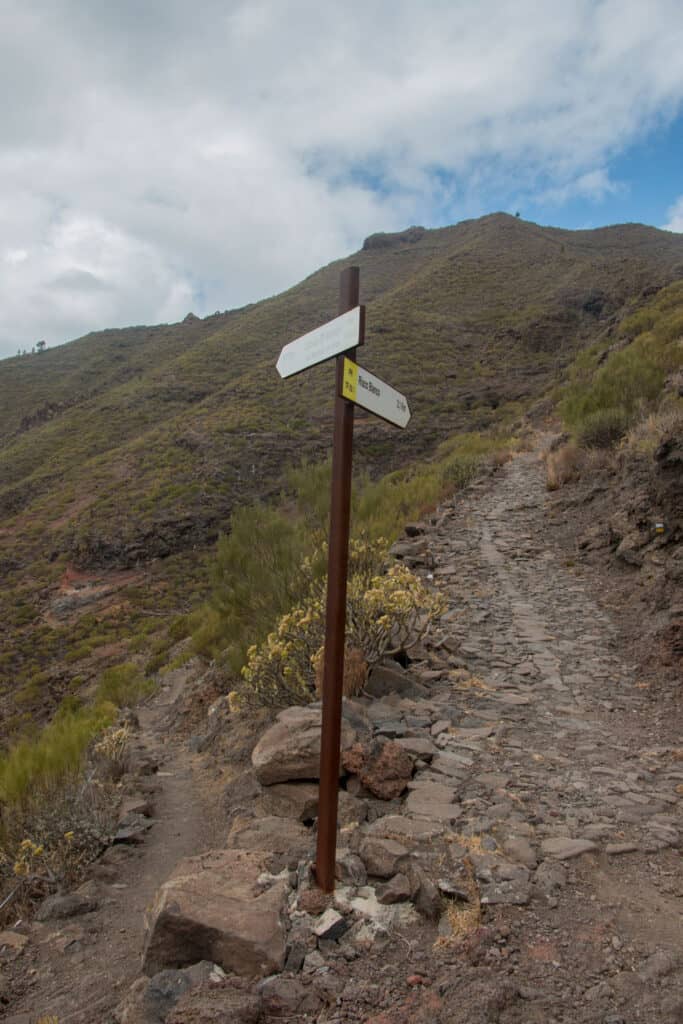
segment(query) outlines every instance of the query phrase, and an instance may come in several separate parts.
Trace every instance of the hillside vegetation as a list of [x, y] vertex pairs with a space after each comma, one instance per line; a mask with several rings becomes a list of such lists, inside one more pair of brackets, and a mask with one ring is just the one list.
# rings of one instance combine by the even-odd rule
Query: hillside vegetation
[[0, 362], [0, 624], [3, 733], [10, 736], [38, 726], [66, 696], [94, 694], [103, 667], [136, 658], [150, 674], [165, 662], [168, 648], [187, 630], [185, 617], [213, 590], [206, 559], [235, 509], [291, 491], [287, 470], [304, 456], [316, 463], [329, 453], [333, 376], [329, 364], [282, 383], [273, 367], [281, 345], [335, 315], [339, 273], [348, 264], [359, 264], [368, 328], [360, 361], [408, 394], [414, 418], [402, 434], [361, 413], [357, 422], [356, 466], [372, 479], [432, 457], [438, 444], [461, 432], [509, 432], [522, 413], [558, 381], [579, 352], [616, 337], [623, 317], [637, 311], [650, 294], [683, 275], [683, 237], [633, 225], [577, 233], [544, 228], [500, 214], [433, 231], [416, 228], [397, 235], [371, 236], [359, 253], [324, 268], [287, 292], [243, 309], [168, 326], [102, 332], [33, 356]]

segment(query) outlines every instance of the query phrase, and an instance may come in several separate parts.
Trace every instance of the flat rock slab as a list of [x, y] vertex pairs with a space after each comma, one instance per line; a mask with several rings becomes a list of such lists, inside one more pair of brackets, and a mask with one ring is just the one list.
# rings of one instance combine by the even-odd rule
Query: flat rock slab
[[365, 828], [366, 834], [387, 838], [393, 838], [403, 843], [426, 842], [443, 835], [444, 829], [442, 825], [428, 822], [422, 822], [399, 815], [388, 815], [377, 819]]
[[181, 968], [205, 959], [217, 964], [226, 971], [243, 976], [263, 976], [282, 971], [285, 957], [285, 930], [283, 921], [287, 898], [287, 884], [279, 879], [266, 889], [258, 879], [265, 872], [268, 853], [232, 849], [213, 851], [180, 861], [167, 882], [160, 888], [149, 916], [143, 959], [143, 969], [146, 974], [153, 975], [166, 968]]
[[[280, 712], [274, 725], [267, 730], [256, 745], [252, 753], [252, 764], [257, 779], [263, 786], [295, 780], [315, 780], [319, 778], [320, 760], [321, 709], [317, 707], [291, 707]], [[343, 717], [341, 736], [341, 751], [353, 746], [358, 737], [355, 729]]]
[[573, 839], [561, 837], [544, 840], [541, 845], [541, 851], [546, 856], [551, 856], [559, 860], [567, 860], [598, 849], [597, 844], [589, 840], [583, 839]]
[[452, 803], [455, 795], [453, 786], [427, 781], [421, 781], [419, 777], [409, 784], [410, 793], [406, 801], [406, 807], [410, 810], [418, 809], [421, 802], [431, 801], [446, 804]]
[[428, 762], [437, 752], [438, 748], [430, 740], [425, 737], [401, 737], [396, 740], [396, 743], [403, 747], [410, 755]]
[[295, 863], [310, 853], [312, 846], [312, 834], [304, 825], [291, 819], [273, 816], [251, 819], [237, 817], [230, 831], [226, 845], [230, 848], [246, 850], [257, 850], [277, 854], [287, 854]]

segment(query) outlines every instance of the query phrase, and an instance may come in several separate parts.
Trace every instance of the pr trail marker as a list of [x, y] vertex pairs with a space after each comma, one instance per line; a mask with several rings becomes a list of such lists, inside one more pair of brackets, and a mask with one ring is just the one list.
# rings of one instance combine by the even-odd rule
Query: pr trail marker
[[411, 415], [407, 400], [402, 394], [382, 380], [344, 356], [343, 397], [372, 412], [389, 423], [403, 428], [407, 426]]
[[283, 347], [276, 365], [281, 377], [286, 378], [331, 358], [336, 358], [336, 377], [326, 611], [326, 628], [323, 670], [319, 805], [315, 878], [322, 891], [330, 892], [334, 890], [344, 662], [354, 409], [356, 404], [400, 427], [405, 427], [411, 417], [406, 397], [355, 363], [355, 349], [364, 343], [364, 307], [359, 304], [359, 267], [351, 267], [341, 273], [338, 317]]

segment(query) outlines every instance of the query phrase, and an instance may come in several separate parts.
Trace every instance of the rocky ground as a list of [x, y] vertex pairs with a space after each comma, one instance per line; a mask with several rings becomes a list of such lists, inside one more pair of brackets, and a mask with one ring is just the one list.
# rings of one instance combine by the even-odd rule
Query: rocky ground
[[[61, 1024], [117, 1020], [122, 1024], [305, 1021], [369, 1024], [452, 1022], [466, 1024], [622, 1024], [683, 1022], [683, 878], [680, 861], [683, 760], [678, 704], [655, 693], [641, 670], [631, 638], [638, 630], [611, 588], [624, 582], [601, 564], [582, 563], [562, 541], [558, 497], [547, 495], [538, 453], [531, 451], [443, 505], [429, 521], [411, 526], [395, 552], [443, 593], [448, 606], [437, 630], [406, 665], [386, 666], [372, 675], [366, 696], [346, 702], [337, 889], [334, 898], [322, 898], [309, 873], [316, 809], [317, 708], [291, 709], [263, 734], [246, 764], [243, 756], [253, 745], [248, 725], [231, 719], [222, 701], [213, 706], [206, 733], [152, 752], [162, 764], [156, 782], [159, 820], [130, 856], [109, 853], [93, 873], [97, 906], [72, 919], [21, 926], [5, 937], [4, 955], [11, 957], [8, 1022], [30, 1024], [53, 1013]], [[209, 805], [218, 785], [226, 790], [214, 830], [207, 826], [201, 793]], [[142, 737], [158, 735], [163, 719], [151, 712]]]

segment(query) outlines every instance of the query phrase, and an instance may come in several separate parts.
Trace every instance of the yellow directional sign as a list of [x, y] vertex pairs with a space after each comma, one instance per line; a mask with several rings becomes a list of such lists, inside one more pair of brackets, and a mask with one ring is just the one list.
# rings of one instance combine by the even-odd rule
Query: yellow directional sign
[[410, 420], [410, 411], [406, 397], [382, 380], [344, 356], [344, 368], [342, 390], [342, 396], [395, 425], [404, 428]]

